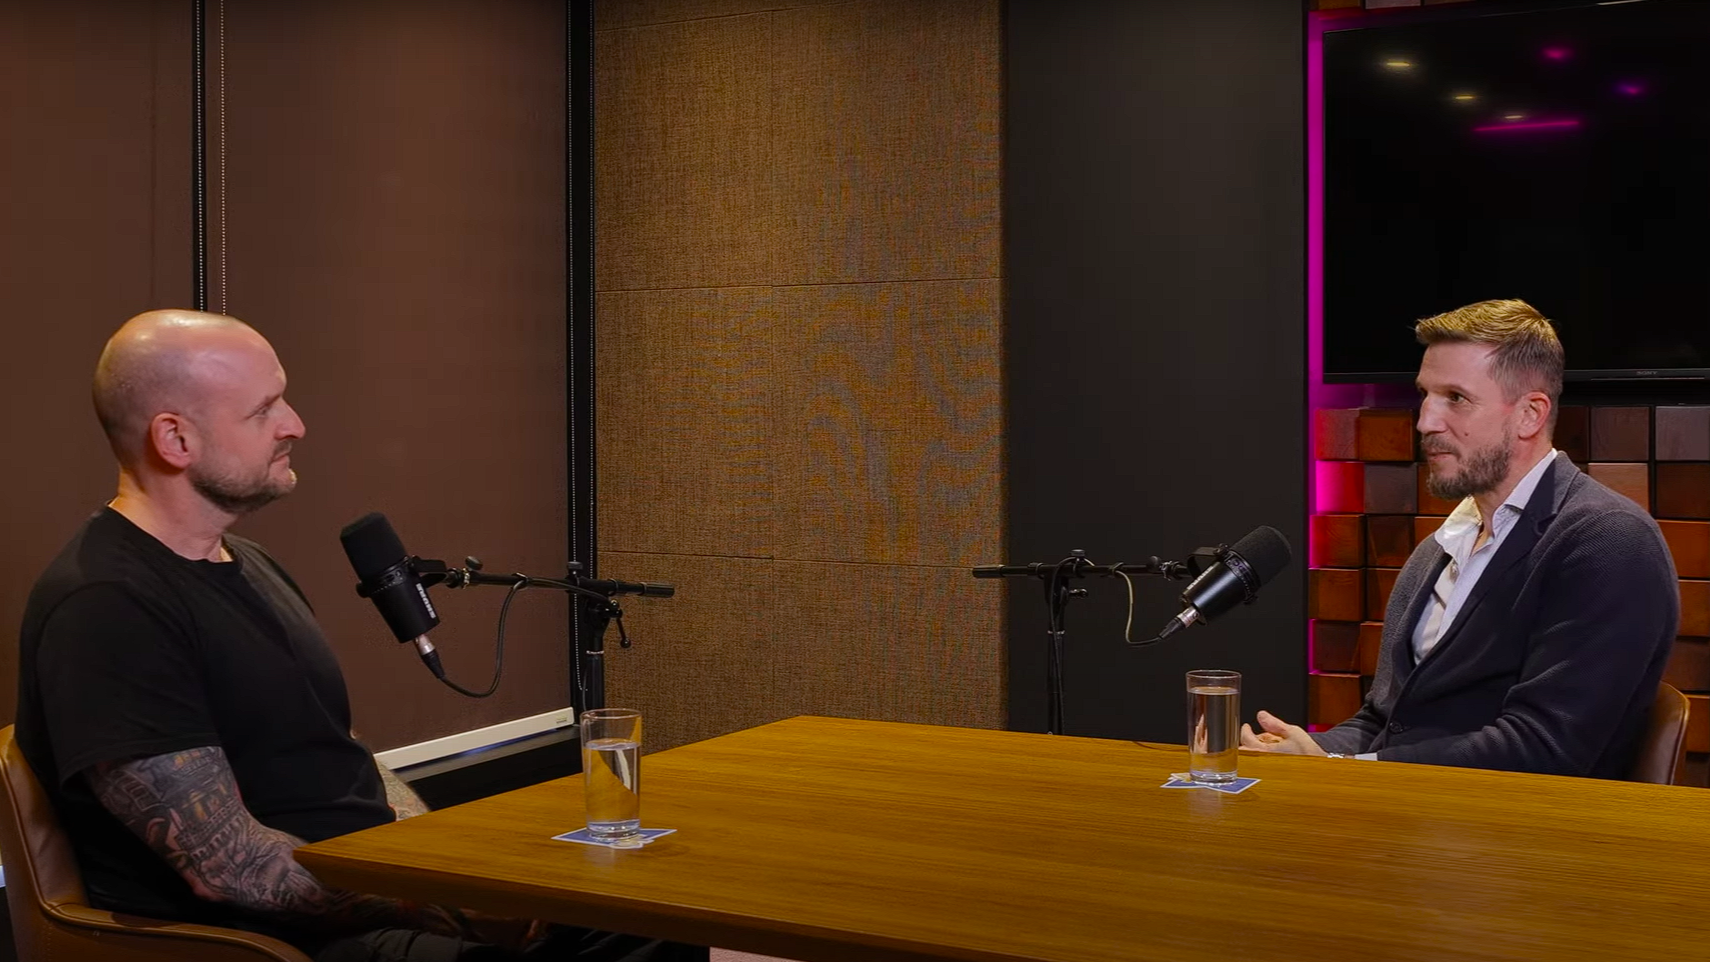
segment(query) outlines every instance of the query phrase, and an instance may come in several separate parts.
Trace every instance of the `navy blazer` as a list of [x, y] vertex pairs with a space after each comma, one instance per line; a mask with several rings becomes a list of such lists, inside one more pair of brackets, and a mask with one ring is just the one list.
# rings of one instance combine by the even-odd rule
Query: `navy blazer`
[[1671, 555], [1654, 520], [1641, 507], [1589, 477], [1559, 454], [1442, 637], [1416, 665], [1411, 638], [1449, 556], [1432, 537], [1418, 545], [1399, 575], [1387, 607], [1376, 676], [1358, 714], [1314, 738], [1329, 752], [1374, 753], [1382, 760], [1610, 778], [1624, 778], [1638, 747], [1679, 623], [1679, 591]]

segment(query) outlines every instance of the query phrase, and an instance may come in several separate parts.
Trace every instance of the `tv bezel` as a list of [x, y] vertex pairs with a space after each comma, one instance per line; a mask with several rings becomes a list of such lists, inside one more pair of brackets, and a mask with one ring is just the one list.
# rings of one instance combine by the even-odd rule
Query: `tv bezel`
[[[1474, 4], [1446, 4], [1442, 6], [1336, 10], [1313, 13], [1320, 36], [1373, 28], [1543, 12], [1586, 7], [1656, 2], [1656, 0], [1556, 0], [1490, 0]], [[1599, 381], [1648, 383], [1710, 381], [1710, 366], [1690, 368], [1566, 368], [1563, 379], [1575, 382]], [[1410, 383], [1418, 376], [1416, 371], [1399, 372], [1365, 371], [1332, 372], [1326, 368], [1319, 373], [1324, 384], [1361, 384]], [[1320, 88], [1316, 93], [1319, 98], [1318, 108], [1322, 117], [1326, 91]], [[1313, 133], [1322, 140], [1323, 132], [1321, 128]], [[1321, 176], [1330, 176], [1326, 166]], [[1321, 208], [1320, 216], [1328, 213]]]

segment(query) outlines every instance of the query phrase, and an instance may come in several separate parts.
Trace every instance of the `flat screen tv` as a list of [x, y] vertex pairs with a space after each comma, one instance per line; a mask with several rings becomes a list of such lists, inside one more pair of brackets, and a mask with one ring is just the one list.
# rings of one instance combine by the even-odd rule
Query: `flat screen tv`
[[1323, 34], [1324, 369], [1327, 382], [1366, 382], [1413, 378], [1421, 351], [1409, 333], [1413, 320], [1483, 299], [1524, 298], [1557, 324], [1572, 378], [1710, 378], [1710, 3], [1703, 0], [1630, 0], [1616, 3], [1552, 3], [1537, 9], [1462, 7], [1437, 16], [1368, 17]]

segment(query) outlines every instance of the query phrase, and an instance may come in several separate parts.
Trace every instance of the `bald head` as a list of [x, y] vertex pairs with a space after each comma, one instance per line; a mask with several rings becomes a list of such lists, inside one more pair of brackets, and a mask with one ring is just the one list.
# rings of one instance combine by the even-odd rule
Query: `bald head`
[[93, 383], [93, 397], [96, 413], [121, 464], [132, 464], [146, 452], [151, 421], [162, 412], [197, 416], [208, 396], [233, 375], [234, 359], [260, 351], [271, 357], [273, 351], [262, 336], [243, 322], [228, 316], [188, 310], [156, 310], [131, 318], [109, 339], [98, 362]]

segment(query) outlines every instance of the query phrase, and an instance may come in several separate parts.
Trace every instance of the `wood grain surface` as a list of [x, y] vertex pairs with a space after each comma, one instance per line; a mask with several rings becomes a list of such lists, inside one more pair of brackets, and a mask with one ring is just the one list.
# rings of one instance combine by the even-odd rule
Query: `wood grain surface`
[[679, 830], [641, 850], [616, 851], [549, 840], [583, 820], [579, 779], [560, 780], [303, 848], [298, 858], [330, 884], [821, 962], [862, 959], [1056, 960], [1203, 960], [1207, 958], [1345, 960], [1676, 959], [1701, 957], [1706, 941], [1698, 907], [1710, 882], [1710, 793], [1684, 788], [1350, 760], [1242, 755], [1240, 772], [1262, 780], [1240, 796], [1158, 787], [1186, 762], [1182, 749], [1119, 741], [801, 717], [645, 757], [643, 823]]

